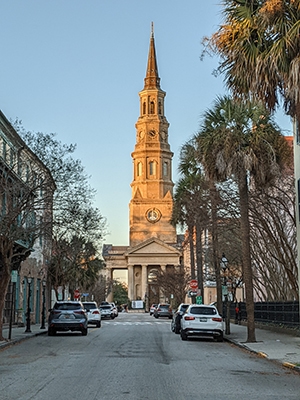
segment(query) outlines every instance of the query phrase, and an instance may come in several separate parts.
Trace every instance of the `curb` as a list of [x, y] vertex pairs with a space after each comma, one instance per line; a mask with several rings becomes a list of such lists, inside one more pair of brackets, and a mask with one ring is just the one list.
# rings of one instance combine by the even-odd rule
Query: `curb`
[[296, 371], [300, 373], [300, 366], [297, 365], [289, 362], [284, 362], [283, 361], [282, 366]]
[[0, 351], [5, 348], [8, 347], [9, 347], [22, 342], [31, 338], [34, 337], [47, 333], [47, 329], [44, 330], [40, 332], [30, 333], [29, 335], [15, 339], [8, 340], [6, 341], [0, 342]]
[[249, 348], [247, 345], [242, 344], [239, 342], [234, 340], [227, 337], [224, 337], [224, 341], [225, 340], [235, 345], [236, 346], [255, 354], [260, 357], [276, 363], [282, 366], [283, 367], [288, 368], [298, 373], [300, 373], [300, 365], [298, 365], [288, 362], [281, 362], [277, 360], [269, 359], [267, 354], [263, 352], [258, 352]]

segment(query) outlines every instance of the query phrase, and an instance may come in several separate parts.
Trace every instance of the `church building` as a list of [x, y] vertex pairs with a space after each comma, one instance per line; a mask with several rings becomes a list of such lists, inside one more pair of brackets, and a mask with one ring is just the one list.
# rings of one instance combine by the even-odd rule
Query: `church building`
[[[113, 278], [113, 271], [117, 269], [128, 269], [128, 296], [131, 301], [141, 300], [145, 301], [147, 310], [149, 304], [168, 301], [171, 294], [162, 293], [155, 284], [155, 271], [170, 269], [180, 265], [181, 259], [180, 247], [177, 243], [176, 229], [170, 222], [172, 215], [173, 200], [172, 161], [173, 154], [170, 149], [168, 129], [169, 125], [165, 115], [165, 99], [166, 93], [161, 89], [156, 56], [154, 34], [152, 25], [146, 75], [144, 79], [144, 88], [139, 93], [140, 104], [138, 120], [135, 125], [136, 131], [136, 142], [134, 150], [131, 155], [133, 160], [133, 179], [131, 184], [132, 194], [129, 206], [129, 246], [114, 246], [106, 243], [103, 248], [103, 255], [106, 265], [107, 276], [109, 280]], [[112, 294], [108, 294], [108, 301], [112, 301]]]

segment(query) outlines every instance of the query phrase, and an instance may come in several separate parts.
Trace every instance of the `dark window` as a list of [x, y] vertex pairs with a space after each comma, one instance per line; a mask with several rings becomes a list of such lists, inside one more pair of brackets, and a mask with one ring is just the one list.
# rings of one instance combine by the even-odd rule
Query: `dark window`
[[83, 303], [84, 308], [89, 311], [91, 309], [96, 309], [98, 308], [97, 305], [98, 304], [92, 303]]
[[99, 307], [101, 308], [100, 309], [106, 310], [110, 310], [112, 307], [108, 305], [103, 305]]
[[57, 303], [54, 305], [54, 309], [59, 310], [73, 310], [82, 309], [82, 307], [80, 303], [78, 302], [74, 303]]
[[215, 315], [217, 313], [215, 308], [209, 307], [191, 307], [190, 312], [191, 314], [204, 315]]
[[155, 109], [155, 106], [153, 101], [151, 101], [150, 104], [150, 114], [154, 114], [155, 110], [154, 112]]

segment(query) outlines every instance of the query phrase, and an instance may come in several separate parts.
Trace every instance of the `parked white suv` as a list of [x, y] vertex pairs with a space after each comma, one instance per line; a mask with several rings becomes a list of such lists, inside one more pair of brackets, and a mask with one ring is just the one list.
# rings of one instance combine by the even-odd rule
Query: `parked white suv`
[[88, 324], [92, 324], [96, 325], [96, 327], [100, 328], [101, 326], [101, 315], [100, 311], [96, 302], [82, 302], [83, 305], [87, 313], [88, 319]]
[[106, 318], [113, 319], [115, 318], [111, 304], [102, 304], [102, 302], [100, 306], [101, 318], [104, 319]]
[[115, 304], [115, 302], [114, 304], [113, 302], [109, 304], [112, 306], [112, 310], [115, 318], [116, 317], [118, 316], [118, 310]]
[[218, 341], [223, 341], [223, 336], [224, 326], [222, 318], [219, 314], [215, 306], [205, 305], [197, 305], [193, 304], [188, 307], [186, 311], [183, 315], [180, 322], [181, 326], [180, 334], [182, 340], [187, 340], [189, 336], [207, 337], [211, 337]]

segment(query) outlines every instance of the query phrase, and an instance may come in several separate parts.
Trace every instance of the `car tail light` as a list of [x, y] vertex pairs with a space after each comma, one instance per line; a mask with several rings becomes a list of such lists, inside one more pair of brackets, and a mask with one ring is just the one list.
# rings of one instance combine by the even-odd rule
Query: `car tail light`
[[95, 312], [94, 310], [92, 314], [100, 314], [100, 313], [97, 309]]
[[161, 309], [159, 308], [157, 308], [157, 311], [161, 311]]
[[51, 313], [54, 314], [61, 314], [61, 311], [57, 310], [52, 310]]
[[195, 317], [191, 316], [185, 316], [184, 319], [187, 320], [195, 320]]
[[214, 317], [213, 316], [212, 321], [218, 322], [222, 322], [222, 318], [218, 317]]
[[84, 315], [86, 313], [82, 310], [75, 310], [74, 313], [76, 314], [80, 314]]

